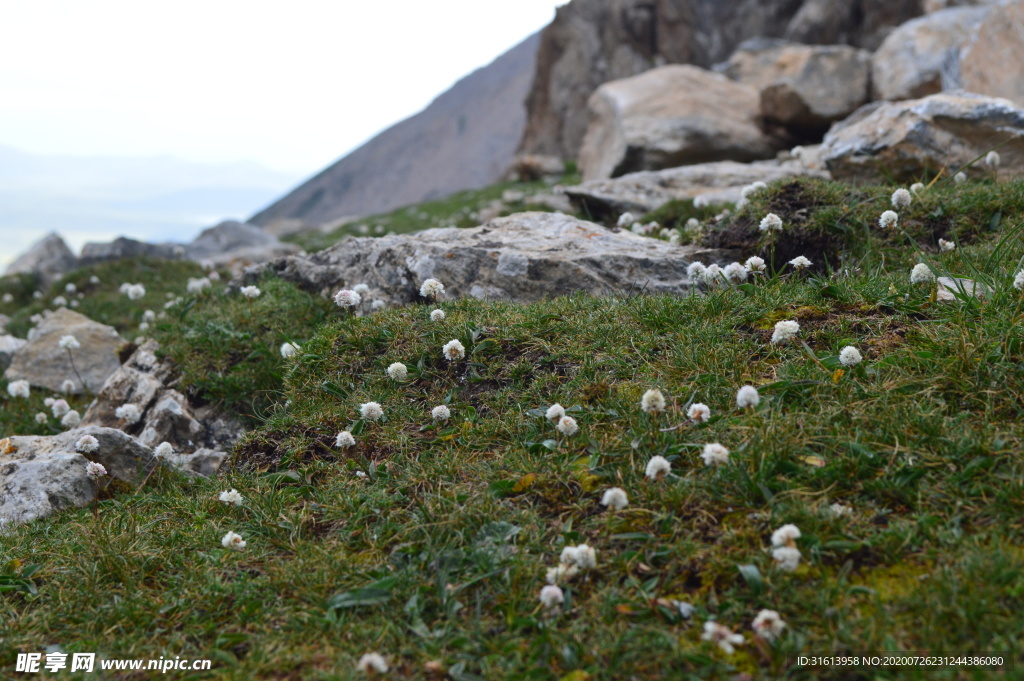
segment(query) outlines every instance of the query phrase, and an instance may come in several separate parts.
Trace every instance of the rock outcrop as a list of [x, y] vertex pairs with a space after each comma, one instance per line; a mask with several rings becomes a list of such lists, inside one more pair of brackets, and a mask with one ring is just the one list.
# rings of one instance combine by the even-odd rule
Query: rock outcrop
[[83, 246], [82, 253], [76, 264], [77, 267], [85, 267], [100, 263], [123, 258], [149, 257], [167, 259], [181, 258], [184, 254], [184, 247], [179, 244], [152, 244], [124, 237], [120, 237], [110, 242], [93, 242], [87, 243]]
[[687, 246], [677, 246], [624, 231], [612, 231], [602, 226], [557, 213], [519, 213], [471, 229], [437, 228], [413, 234], [367, 238], [347, 237], [333, 247], [307, 256], [291, 256], [268, 266], [280, 276], [309, 290], [329, 295], [346, 286], [362, 283], [370, 285], [372, 297], [398, 304], [426, 301], [418, 294], [422, 281], [435, 277], [445, 285], [445, 297], [468, 297], [528, 302], [581, 290], [600, 295], [619, 295], [642, 287], [650, 293], [683, 293], [692, 286], [685, 269], [692, 259], [720, 261], [725, 257], [720, 253]]
[[279, 241], [277, 237], [266, 232], [256, 225], [234, 221], [225, 221], [203, 231], [189, 244], [184, 247], [184, 256], [191, 260], [210, 263], [217, 267], [228, 267], [238, 270], [245, 266], [264, 262], [300, 251], [297, 246]]
[[[118, 352], [125, 343], [114, 328], [94, 321], [66, 307], [46, 314], [43, 320], [29, 335], [28, 343], [19, 349], [5, 373], [7, 381], [26, 380], [33, 386], [61, 392], [65, 381], [71, 380], [74, 385], [73, 394], [80, 394], [84, 391], [81, 381], [85, 381], [87, 390], [97, 391], [120, 366]], [[81, 347], [71, 350], [74, 366], [68, 352], [58, 344], [67, 335], [74, 336]]]
[[[896, 102], [876, 102], [864, 107], [848, 119], [835, 125], [824, 139], [822, 155], [829, 170], [837, 180], [884, 182], [889, 177], [913, 180], [946, 168], [955, 171], [997, 146], [1002, 159], [1002, 174], [1017, 174], [1024, 163], [1024, 111], [1008, 100], [954, 90], [919, 99]], [[983, 173], [983, 167], [974, 166], [967, 173]]]
[[76, 267], [77, 258], [60, 236], [55, 233], [50, 233], [9, 264], [5, 271], [6, 275], [25, 273], [34, 273], [40, 278], [42, 285], [48, 285]]
[[960, 85], [964, 90], [1009, 99], [1019, 106], [1024, 107], [1024, 80], [1021, 76], [1020, 62], [1024, 51], [1024, 0], [1015, 0], [1001, 6], [993, 7], [984, 20], [977, 28], [961, 54], [960, 63]]

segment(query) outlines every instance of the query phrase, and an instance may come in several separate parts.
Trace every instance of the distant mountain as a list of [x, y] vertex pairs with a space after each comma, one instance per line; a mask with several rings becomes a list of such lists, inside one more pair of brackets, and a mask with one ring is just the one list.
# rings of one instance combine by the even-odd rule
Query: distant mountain
[[526, 122], [525, 101], [532, 82], [539, 39], [535, 34], [485, 67], [465, 77], [431, 103], [426, 109], [386, 130], [248, 220], [264, 227], [281, 220], [299, 220], [311, 226], [350, 216], [377, 213], [439, 197], [461, 190], [479, 188], [497, 181], [512, 161]]

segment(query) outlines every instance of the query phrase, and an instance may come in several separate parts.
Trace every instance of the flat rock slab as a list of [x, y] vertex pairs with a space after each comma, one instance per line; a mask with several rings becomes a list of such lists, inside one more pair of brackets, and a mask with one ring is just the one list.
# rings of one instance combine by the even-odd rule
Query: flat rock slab
[[5, 373], [7, 381], [26, 380], [33, 386], [59, 392], [65, 380], [71, 380], [75, 383], [74, 394], [82, 394], [83, 387], [72, 367], [67, 351], [59, 347], [59, 340], [66, 335], [74, 335], [82, 347], [71, 351], [79, 373], [90, 391], [98, 391], [105, 382], [121, 365], [118, 353], [125, 342], [112, 327], [98, 323], [79, 313], [67, 308], [61, 308], [49, 314], [33, 331], [27, 344], [17, 351]]
[[446, 287], [445, 297], [467, 297], [528, 302], [583, 290], [596, 295], [620, 295], [643, 287], [650, 293], [682, 293], [694, 286], [685, 271], [691, 261], [722, 262], [728, 257], [721, 252], [676, 245], [624, 231], [615, 231], [562, 214], [529, 212], [495, 219], [475, 229], [437, 228], [413, 234], [366, 238], [348, 237], [329, 249], [310, 255], [283, 258], [269, 265], [278, 275], [312, 291], [332, 296], [338, 289], [364, 283], [371, 287], [370, 298], [400, 304], [425, 301], [419, 294], [420, 283], [429, 278], [439, 279]]

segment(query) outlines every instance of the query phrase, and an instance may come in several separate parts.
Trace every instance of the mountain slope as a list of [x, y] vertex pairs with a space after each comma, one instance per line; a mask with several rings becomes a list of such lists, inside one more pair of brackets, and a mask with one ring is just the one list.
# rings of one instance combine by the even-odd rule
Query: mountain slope
[[300, 220], [312, 226], [347, 216], [375, 213], [439, 197], [461, 190], [479, 188], [495, 182], [511, 163], [526, 123], [525, 100], [532, 82], [539, 36], [535, 34], [487, 66], [465, 77], [418, 114], [396, 124], [251, 218], [251, 222], [265, 227], [281, 220]]

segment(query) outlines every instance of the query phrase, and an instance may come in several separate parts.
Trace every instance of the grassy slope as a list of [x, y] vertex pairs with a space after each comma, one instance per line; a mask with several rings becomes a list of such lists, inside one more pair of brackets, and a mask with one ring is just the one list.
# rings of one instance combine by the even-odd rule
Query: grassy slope
[[[1020, 293], [1009, 285], [1023, 255], [1020, 185], [943, 187], [905, 213], [909, 232], [940, 208], [965, 247], [940, 256], [922, 235], [919, 245], [936, 268], [985, 279], [997, 289], [988, 301], [936, 304], [906, 276], [918, 256], [901, 235], [880, 235], [866, 227], [885, 206], [888, 189], [856, 190], [847, 204], [875, 195], [848, 217], [849, 276], [793, 277], [689, 297], [565, 298], [526, 306], [468, 301], [445, 303], [446, 321], [431, 324], [426, 306], [321, 322], [317, 307], [293, 289], [266, 282], [259, 302], [276, 321], [259, 326], [264, 347], [287, 335], [305, 343], [297, 361], [287, 361], [247, 339], [252, 308], [214, 293], [200, 299], [183, 319], [163, 322], [158, 333], [198, 391], [245, 411], [226, 397], [253, 381], [273, 397], [262, 421], [235, 449], [236, 470], [221, 480], [190, 483], [163, 473], [140, 492], [104, 501], [97, 521], [84, 509], [21, 528], [4, 542], [8, 574], [38, 564], [33, 589], [5, 593], [0, 664], [13, 665], [14, 653], [58, 643], [69, 651], [101, 651], [110, 657], [214, 657], [219, 667], [210, 678], [350, 678], [355, 659], [370, 649], [388, 654], [399, 678], [426, 678], [424, 664], [437, 659], [458, 679], [728, 678], [739, 669], [759, 678], [813, 678], [786, 663], [797, 651], [1022, 651], [1013, 633], [1024, 629], [1021, 519], [1024, 382]], [[598, 569], [569, 583], [566, 606], [549, 618], [538, 607], [537, 594], [563, 546], [585, 541], [598, 550]], [[750, 643], [729, 657], [699, 638], [708, 616], [745, 633], [760, 608], [779, 610], [790, 631], [775, 647]], [[802, 567], [793, 574], [774, 570], [769, 550], [771, 531], [789, 521], [801, 527]], [[557, 443], [553, 427], [529, 411], [557, 402], [571, 408], [581, 433]], [[807, 348], [769, 344], [772, 324], [779, 319], [799, 319]], [[640, 395], [657, 386], [670, 398], [670, 413], [653, 419], [639, 411]], [[704, 443], [718, 441], [733, 451], [729, 465], [709, 470], [698, 457]], [[643, 480], [645, 462], [657, 453], [673, 461], [673, 477], [656, 483]], [[225, 356], [220, 374], [187, 353], [202, 357], [228, 341], [253, 352]], [[628, 490], [631, 506], [613, 514], [598, 504], [603, 489], [614, 484]], [[760, 387], [763, 400], [752, 413], [735, 408], [735, 391], [746, 382]], [[864, 351], [864, 365], [838, 376], [836, 354], [849, 343]], [[704, 425], [686, 424], [681, 413], [691, 399], [709, 404], [714, 418]], [[360, 422], [358, 405], [371, 399], [384, 405], [385, 422]], [[448, 365], [439, 348], [452, 337], [466, 345], [467, 359]], [[784, 186], [775, 186], [749, 210], [783, 209]], [[249, 541], [244, 553], [224, 551], [218, 539], [232, 529]], [[357, 447], [345, 452], [333, 446], [334, 434], [345, 427], [356, 433]], [[217, 323], [244, 333], [217, 340], [193, 330]], [[242, 507], [222, 505], [215, 496], [230, 486], [246, 496]], [[452, 408], [450, 424], [432, 425], [428, 410], [443, 402]], [[689, 622], [659, 599], [686, 600], [697, 608]], [[399, 360], [411, 369], [404, 383], [388, 380], [384, 369]], [[898, 678], [959, 678], [949, 671], [901, 671]], [[890, 678], [874, 669], [868, 674], [833, 672], [816, 678]], [[827, 509], [834, 501], [853, 507], [852, 516], [835, 518]], [[840, 225], [811, 209], [809, 225]], [[721, 230], [747, 228], [743, 211]], [[810, 183], [812, 198], [839, 189]], [[280, 394], [268, 392], [281, 374]]]

